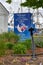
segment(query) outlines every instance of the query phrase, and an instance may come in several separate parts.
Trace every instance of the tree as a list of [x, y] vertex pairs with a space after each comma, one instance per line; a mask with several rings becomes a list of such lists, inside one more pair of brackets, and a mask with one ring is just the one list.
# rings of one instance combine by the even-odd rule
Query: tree
[[[21, 6], [27, 7], [31, 7], [35, 9], [41, 7], [43, 8], [43, 0], [26, 0], [26, 2], [22, 3], [21, 2]], [[12, 1], [13, 0], [7, 0], [6, 2], [10, 4]]]
[[[42, 7], [43, 9], [43, 0], [26, 0], [26, 2], [22, 3], [21, 2], [21, 6], [22, 6], [30, 8], [37, 9], [37, 22], [35, 23], [39, 24], [38, 19], [38, 15], [39, 11], [38, 13], [38, 8]], [[33, 13], [34, 15], [34, 12]]]
[[7, 0], [6, 2], [10, 4], [12, 1], [13, 0]]
[[42, 7], [43, 9], [43, 0], [26, 0], [26, 2], [22, 3], [21, 2], [21, 6], [28, 7], [30, 7], [34, 9], [39, 9], [37, 8]]
[[[26, 0], [26, 2], [22, 3], [21, 2], [21, 6], [27, 7], [30, 8], [37, 9], [37, 23], [38, 21], [38, 8], [42, 7], [43, 9], [43, 0]], [[11, 3], [12, 1], [13, 0], [8, 0], [5, 2]], [[34, 13], [34, 12], [33, 11], [33, 13]]]

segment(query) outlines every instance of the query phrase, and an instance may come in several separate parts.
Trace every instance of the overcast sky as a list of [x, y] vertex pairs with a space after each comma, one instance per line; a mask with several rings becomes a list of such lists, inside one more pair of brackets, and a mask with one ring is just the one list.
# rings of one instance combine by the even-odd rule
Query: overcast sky
[[[10, 10], [8, 9], [15, 10], [16, 13], [20, 7], [21, 9], [20, 2], [21, 4], [21, 0], [12, 0], [12, 2], [13, 3], [9, 4], [5, 2], [7, 0], [0, 0], [0, 3], [1, 1], [8, 10]], [[22, 2], [25, 2], [25, 0], [22, 0]]]
[[[21, 12], [21, 7], [20, 5], [21, 1], [21, 0], [12, 0], [12, 2], [13, 3], [9, 4], [5, 2], [7, 0], [0, 0], [0, 2], [2, 2], [5, 7], [10, 11], [14, 11], [16, 13]], [[24, 12], [28, 12], [28, 8], [26, 6], [25, 8], [23, 7], [22, 6], [23, 10], [22, 11]], [[41, 8], [39, 10], [43, 15], [43, 9]], [[42, 19], [40, 17], [40, 22], [42, 22]], [[22, 2], [26, 1], [24, 0], [22, 0]], [[32, 12], [33, 12], [32, 8], [31, 11]]]
[[[14, 12], [18, 12], [16, 11], [20, 12], [19, 9], [21, 9], [20, 2], [21, 4], [21, 0], [12, 0], [12, 3], [10, 4], [4, 2], [7, 0], [0, 0], [0, 2], [2, 2], [7, 9], [10, 10], [14, 10]], [[23, 12], [28, 12], [28, 8], [27, 7], [23, 8], [25, 7], [22, 7], [23, 11], [22, 9]], [[40, 10], [42, 13], [43, 11], [42, 9], [41, 9]], [[22, 0], [22, 2], [25, 2], [25, 0]], [[31, 11], [32, 13], [32, 8]]]

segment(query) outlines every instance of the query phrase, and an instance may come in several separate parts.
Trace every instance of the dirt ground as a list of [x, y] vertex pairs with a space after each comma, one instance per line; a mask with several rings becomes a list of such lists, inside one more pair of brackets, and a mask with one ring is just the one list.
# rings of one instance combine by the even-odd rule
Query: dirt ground
[[2, 58], [1, 56], [0, 59], [0, 65], [43, 65], [43, 56], [36, 56], [38, 57], [34, 60], [31, 59], [33, 58], [28, 56], [27, 58], [27, 56], [25, 57], [21, 56], [23, 57], [17, 57], [19, 56], [14, 57], [16, 56], [12, 56], [8, 55], [10, 56], [6, 56]]
[[[6, 55], [2, 57], [0, 57], [0, 65], [43, 65], [43, 54], [41, 55], [36, 56], [36, 58], [34, 59], [32, 59], [32, 56], [17, 56], [13, 55], [9, 54], [11, 55]], [[42, 47], [41, 49], [39, 48], [34, 51], [37, 53], [42, 53], [43, 51]], [[31, 54], [31, 49], [30, 51], [27, 52]]]

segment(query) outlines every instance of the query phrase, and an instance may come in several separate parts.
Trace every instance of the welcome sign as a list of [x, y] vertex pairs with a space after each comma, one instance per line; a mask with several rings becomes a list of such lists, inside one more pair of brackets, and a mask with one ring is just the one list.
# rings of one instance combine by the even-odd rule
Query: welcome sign
[[30, 32], [28, 30], [31, 26], [35, 27], [35, 26], [32, 22], [32, 14], [30, 13], [15, 13], [14, 16], [14, 32], [20, 36], [21, 37], [20, 40], [25, 40], [29, 38], [30, 38]]

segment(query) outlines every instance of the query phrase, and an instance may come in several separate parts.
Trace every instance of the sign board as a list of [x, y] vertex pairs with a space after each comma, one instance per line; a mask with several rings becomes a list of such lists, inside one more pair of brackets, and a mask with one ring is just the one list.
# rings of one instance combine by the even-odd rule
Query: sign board
[[14, 16], [14, 32], [20, 36], [21, 38], [21, 40], [25, 40], [29, 38], [30, 38], [30, 32], [28, 30], [31, 26], [35, 27], [35, 25], [33, 25], [32, 20], [32, 14], [30, 13], [15, 13]]

